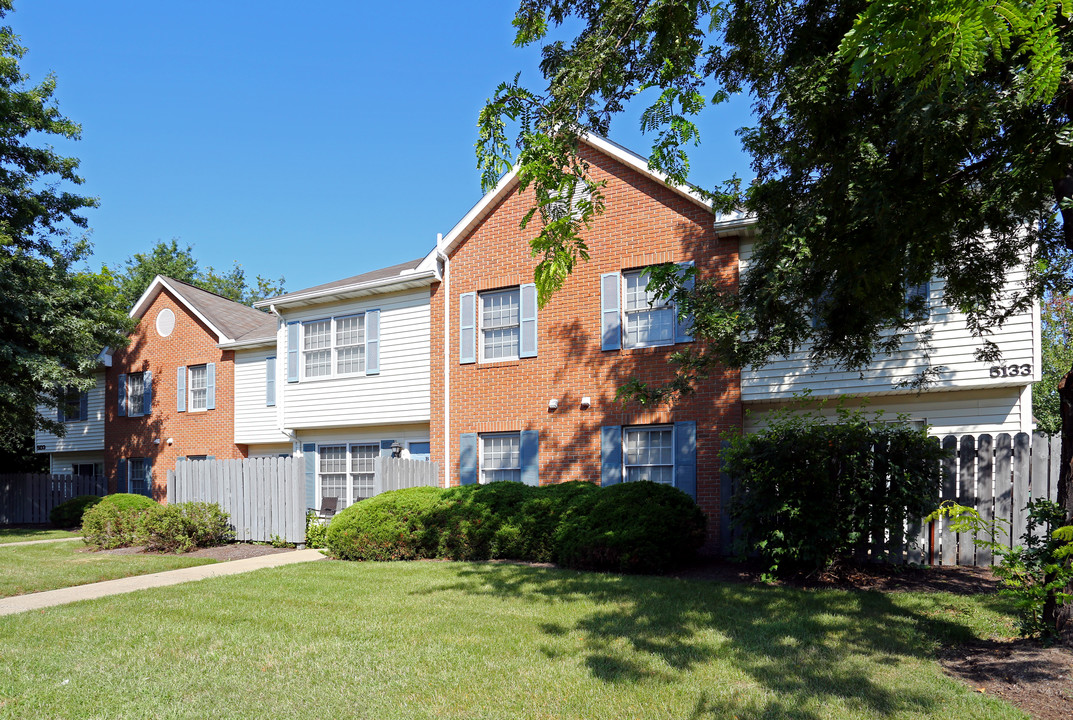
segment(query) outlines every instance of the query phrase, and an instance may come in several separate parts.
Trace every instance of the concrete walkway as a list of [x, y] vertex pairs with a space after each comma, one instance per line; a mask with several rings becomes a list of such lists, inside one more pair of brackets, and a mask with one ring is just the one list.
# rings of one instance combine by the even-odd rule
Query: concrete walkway
[[59, 538], [39, 540], [23, 541], [8, 543], [0, 543], [0, 549], [7, 547], [16, 547], [41, 544], [45, 544], [63, 542], [69, 542], [73, 540], [82, 540], [82, 537], [73, 537], [69, 538]]
[[210, 564], [53, 590], [0, 599], [0, 616], [14, 614], [74, 602], [204, 579], [248, 572], [259, 569], [321, 560], [326, 557], [319, 550], [307, 549], [293, 552], [265, 555], [257, 557]]

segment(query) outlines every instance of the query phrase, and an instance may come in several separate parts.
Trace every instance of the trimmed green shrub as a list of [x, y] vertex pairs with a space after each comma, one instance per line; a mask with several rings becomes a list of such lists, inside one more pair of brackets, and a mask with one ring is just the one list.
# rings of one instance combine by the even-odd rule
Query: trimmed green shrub
[[333, 518], [327, 529], [326, 546], [335, 557], [348, 560], [410, 560], [430, 556], [423, 519], [423, 514], [442, 497], [444, 490], [432, 487], [419, 487], [388, 492], [347, 507]]
[[73, 528], [81, 526], [84, 512], [101, 501], [102, 497], [91, 495], [82, 495], [73, 498], [55, 507], [50, 511], [49, 518], [52, 525], [62, 529]]
[[510, 559], [537, 562], [554, 561], [554, 531], [566, 510], [577, 498], [599, 491], [592, 483], [574, 482], [537, 487], [511, 482], [498, 482], [485, 485], [471, 485], [446, 491], [442, 499], [426, 513], [425, 518], [429, 546], [438, 557], [454, 560]]
[[151, 499], [141, 495], [120, 493], [107, 496], [85, 512], [82, 518], [82, 529], [84, 540], [87, 544], [102, 549], [109, 549], [134, 545], [137, 541], [142, 517], [152, 508], [158, 507], [157, 503]]
[[228, 522], [229, 516], [217, 503], [187, 502], [163, 506], [158, 505], [148, 510], [141, 519], [139, 538], [149, 551], [186, 552], [199, 547], [210, 547], [223, 544], [233, 539], [233, 530]]
[[892, 544], [904, 543], [903, 529], [909, 521], [922, 518], [933, 508], [939, 490], [941, 449], [926, 433], [903, 422], [878, 422], [868, 420], [861, 411], [840, 410], [834, 424], [808, 414], [785, 413], [772, 417], [767, 428], [756, 434], [736, 437], [722, 454], [726, 472], [739, 483], [731, 505], [731, 517], [741, 534], [736, 546], [739, 554], [758, 553], [773, 574], [784, 575], [813, 571], [867, 549], [870, 537], [887, 537]]
[[664, 572], [691, 559], [704, 541], [706, 522], [704, 514], [690, 497], [676, 488], [646, 481], [616, 484], [592, 493], [582, 493], [572, 501], [554, 532], [555, 557], [560, 565], [579, 569], [636, 573]]

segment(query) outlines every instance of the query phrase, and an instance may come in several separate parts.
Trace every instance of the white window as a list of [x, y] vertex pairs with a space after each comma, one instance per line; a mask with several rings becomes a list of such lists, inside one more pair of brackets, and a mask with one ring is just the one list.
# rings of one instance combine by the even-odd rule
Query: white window
[[83, 404], [86, 393], [73, 388], [67, 388], [62, 398], [61, 411], [62, 422], [72, 422], [83, 421], [87, 419], [82, 412]]
[[660, 297], [647, 289], [649, 274], [646, 269], [622, 273], [625, 348], [630, 348], [673, 344], [675, 340], [676, 311], [674, 306], [668, 299]]
[[520, 288], [480, 293], [480, 352], [482, 361], [514, 360], [519, 358], [520, 320]]
[[303, 358], [304, 376], [310, 378], [327, 376], [331, 375], [331, 327], [332, 321], [329, 319], [318, 321], [303, 323], [302, 327], [303, 333]]
[[361, 314], [302, 323], [302, 358], [303, 378], [314, 378], [360, 374], [366, 372], [366, 314]]
[[646, 480], [670, 485], [674, 485], [674, 457], [673, 426], [650, 426], [646, 427], [625, 428], [623, 433], [625, 476], [626, 482]]
[[480, 435], [480, 484], [501, 481], [521, 481], [520, 433], [498, 433]]
[[373, 495], [375, 470], [375, 460], [380, 454], [379, 443], [352, 443], [354, 444], [321, 445], [318, 449], [318, 484], [321, 500], [328, 497], [337, 497], [337, 512], [348, 506]]
[[906, 305], [904, 312], [904, 317], [908, 319], [912, 317], [911, 306], [919, 302], [923, 307], [923, 317], [929, 317], [930, 313], [929, 298], [930, 300], [930, 280], [923, 283], [915, 285], [906, 285], [905, 297]]
[[128, 461], [129, 483], [131, 493], [149, 495], [150, 491], [149, 480], [146, 470], [146, 462], [144, 458], [130, 458]]
[[144, 373], [139, 372], [137, 373], [128, 373], [127, 378], [127, 412], [128, 416], [138, 416], [145, 415], [143, 411], [145, 398], [144, 377]]
[[206, 365], [188, 366], [188, 406], [190, 411], [203, 411], [207, 409], [207, 399], [208, 395], [207, 382], [207, 369]]

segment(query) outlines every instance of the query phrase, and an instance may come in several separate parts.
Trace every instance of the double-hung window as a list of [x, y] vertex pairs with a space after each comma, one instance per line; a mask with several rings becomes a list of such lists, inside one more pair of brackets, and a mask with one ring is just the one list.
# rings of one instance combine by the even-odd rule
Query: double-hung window
[[925, 320], [930, 314], [929, 300], [930, 296], [930, 280], [919, 284], [907, 284], [905, 291], [905, 303], [904, 318], [911, 319], [918, 317]]
[[207, 409], [208, 404], [207, 365], [188, 366], [188, 377], [189, 409], [192, 411], [202, 411]]
[[83, 421], [87, 419], [87, 404], [88, 398], [87, 393], [78, 390], [74, 388], [67, 388], [63, 393], [57, 419], [61, 422], [72, 422]]
[[669, 485], [674, 485], [674, 458], [673, 426], [659, 426], [629, 427], [623, 429], [625, 478], [626, 482], [646, 480]]
[[144, 373], [139, 372], [137, 373], [129, 373], [126, 378], [127, 388], [127, 401], [128, 415], [135, 416], [143, 415], [145, 396]]
[[304, 377], [310, 378], [330, 376], [332, 372], [331, 364], [332, 352], [331, 348], [332, 328], [332, 321], [329, 319], [304, 323], [302, 327], [303, 337], [302, 351], [303, 357]]
[[130, 458], [128, 461], [128, 467], [130, 487], [130, 493], [148, 495], [150, 492], [149, 479], [146, 467], [146, 462], [145, 458]]
[[341, 375], [365, 372], [365, 315], [355, 315], [334, 319], [335, 327], [335, 361], [336, 373]]
[[[368, 354], [378, 352], [378, 337], [372, 337], [367, 313], [303, 322], [295, 327], [301, 327], [301, 356], [302, 378], [306, 379], [361, 374], [375, 374]], [[378, 334], [379, 311], [371, 311], [376, 313], [377, 322], [375, 328]], [[370, 350], [370, 342], [375, 348]], [[378, 355], [374, 358], [378, 364]]]
[[373, 495], [373, 485], [375, 473], [375, 460], [380, 454], [380, 443], [353, 443], [345, 444], [321, 445], [318, 450], [318, 484], [321, 500], [328, 497], [337, 497], [337, 511]]
[[520, 323], [520, 292], [518, 288], [480, 293], [480, 352], [482, 361], [514, 360], [519, 358]]
[[676, 311], [674, 305], [668, 300], [648, 290], [649, 274], [646, 269], [626, 272], [622, 273], [625, 347], [630, 348], [673, 344], [675, 340], [675, 329]]
[[351, 488], [352, 492], [351, 502], [355, 502], [361, 499], [372, 497], [375, 472], [375, 459], [380, 455], [380, 448], [378, 443], [350, 444], [350, 453]]
[[496, 433], [480, 435], [480, 484], [501, 481], [521, 481], [521, 448], [520, 433]]

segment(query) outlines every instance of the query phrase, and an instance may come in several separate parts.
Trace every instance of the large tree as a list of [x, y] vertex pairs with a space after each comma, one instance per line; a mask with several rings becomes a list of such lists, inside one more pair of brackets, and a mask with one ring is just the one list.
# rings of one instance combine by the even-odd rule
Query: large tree
[[109, 270], [115, 277], [121, 298], [127, 307], [132, 307], [148, 287], [156, 275], [162, 275], [194, 285], [240, 303], [251, 305], [255, 302], [284, 292], [284, 278], [274, 281], [258, 275], [254, 279], [252, 286], [247, 280], [242, 266], [236, 262], [229, 271], [219, 272], [213, 267], [202, 268], [194, 255], [193, 247], [189, 245], [182, 247], [175, 238], [167, 242], [159, 240], [148, 253], [136, 253], [125, 261], [124, 265]]
[[[0, 27], [0, 447], [15, 452], [35, 428], [44, 428], [63, 434], [63, 426], [37, 412], [38, 403], [55, 407], [68, 387], [89, 389], [93, 384], [91, 373], [103, 348], [122, 344], [127, 320], [107, 273], [93, 273], [83, 269], [89, 254], [83, 211], [97, 205], [97, 200], [70, 191], [70, 186], [82, 184], [76, 159], [62, 156], [44, 142], [50, 135], [77, 140], [81, 128], [62, 114], [53, 100], [56, 83], [52, 75], [32, 86], [18, 65], [25, 51], [9, 26]], [[11, 0], [0, 0], [0, 20], [13, 9]]]

